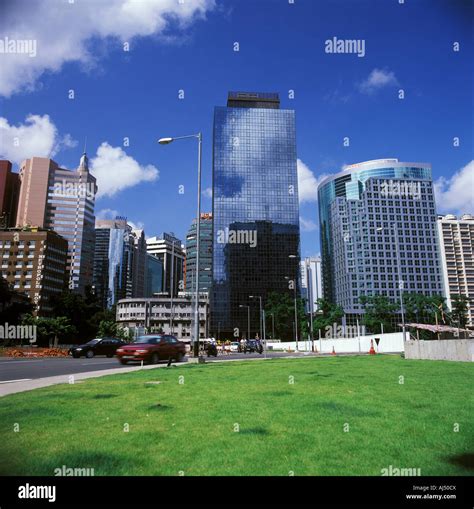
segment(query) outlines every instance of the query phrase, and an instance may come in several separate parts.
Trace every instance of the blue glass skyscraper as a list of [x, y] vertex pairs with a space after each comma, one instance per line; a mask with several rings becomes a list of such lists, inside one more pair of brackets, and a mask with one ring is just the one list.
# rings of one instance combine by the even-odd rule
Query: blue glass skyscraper
[[300, 236], [295, 127], [295, 111], [280, 108], [279, 94], [230, 92], [228, 98], [227, 107], [216, 107], [214, 117], [213, 154], [213, 284], [211, 296], [211, 331], [216, 335], [218, 330], [222, 338], [234, 336], [248, 336], [247, 308], [241, 306], [250, 306], [251, 313], [250, 336], [254, 337], [260, 328], [258, 302], [249, 296], [261, 296], [264, 305], [269, 292], [294, 293], [287, 280], [298, 281]]

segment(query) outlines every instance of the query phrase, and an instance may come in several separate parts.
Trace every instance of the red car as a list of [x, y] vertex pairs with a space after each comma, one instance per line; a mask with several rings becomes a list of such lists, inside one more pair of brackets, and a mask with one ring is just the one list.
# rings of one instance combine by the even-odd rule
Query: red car
[[136, 340], [117, 349], [116, 352], [117, 357], [122, 364], [126, 364], [129, 362], [142, 361], [154, 364], [158, 363], [159, 361], [172, 359], [178, 362], [182, 360], [185, 355], [186, 349], [184, 343], [177, 340], [175, 336], [160, 334], [150, 334], [139, 336]]

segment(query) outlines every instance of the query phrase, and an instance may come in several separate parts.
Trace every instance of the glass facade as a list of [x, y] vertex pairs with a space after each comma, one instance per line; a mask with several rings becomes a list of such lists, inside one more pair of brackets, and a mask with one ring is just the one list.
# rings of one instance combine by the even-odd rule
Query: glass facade
[[[209, 293], [211, 287], [212, 279], [212, 214], [202, 212], [200, 224], [200, 244], [199, 275], [199, 291]], [[186, 273], [185, 278], [186, 284], [185, 286], [186, 292], [195, 292], [196, 256], [196, 220], [194, 220], [186, 236]]]
[[163, 292], [163, 265], [162, 261], [153, 255], [147, 254], [146, 257], [146, 270], [145, 293], [145, 297], [152, 297], [156, 294]]
[[394, 302], [398, 302], [400, 279], [403, 286], [403, 291], [408, 293], [443, 294], [443, 289], [436, 231], [436, 213], [430, 166], [426, 164], [404, 163], [390, 159], [356, 164], [322, 182], [318, 189], [324, 297], [342, 306], [347, 314], [359, 314], [364, 312], [359, 300], [362, 295], [384, 295]]
[[237, 334], [242, 337], [247, 335], [247, 309], [239, 306], [251, 306], [251, 338], [259, 329], [258, 300], [249, 299], [251, 295], [261, 296], [264, 302], [270, 292], [288, 292], [293, 295], [286, 277], [299, 283], [299, 211], [296, 160], [295, 111], [279, 109], [278, 94], [238, 93], [229, 93], [228, 107], [215, 107], [213, 147], [213, 287], [211, 297], [211, 330], [215, 335], [219, 329], [221, 338]]

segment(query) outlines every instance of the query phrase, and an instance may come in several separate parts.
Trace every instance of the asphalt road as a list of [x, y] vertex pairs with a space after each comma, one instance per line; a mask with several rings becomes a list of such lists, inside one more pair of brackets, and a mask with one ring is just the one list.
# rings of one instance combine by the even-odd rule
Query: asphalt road
[[[48, 358], [42, 359], [34, 358], [30, 359], [24, 358], [0, 358], [0, 384], [18, 381], [23, 381], [53, 376], [66, 375], [91, 371], [114, 369], [122, 366], [116, 358], [109, 358], [100, 356], [89, 359], [83, 357], [76, 359], [71, 357], [65, 358]], [[256, 358], [264, 358], [264, 355], [254, 354], [230, 354], [228, 355], [220, 355], [216, 358], [206, 358], [206, 362], [210, 361], [214, 361]], [[266, 357], [286, 357], [296, 355], [283, 352], [268, 352]], [[303, 354], [295, 354], [300, 356]], [[186, 362], [187, 358], [183, 360]]]

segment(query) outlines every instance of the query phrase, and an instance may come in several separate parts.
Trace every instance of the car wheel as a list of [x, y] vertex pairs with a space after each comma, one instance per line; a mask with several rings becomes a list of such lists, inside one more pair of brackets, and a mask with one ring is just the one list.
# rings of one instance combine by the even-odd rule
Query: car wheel
[[127, 360], [121, 359], [120, 358], [120, 363], [124, 365], [125, 365], [129, 362]]
[[179, 352], [176, 357], [176, 362], [181, 362], [184, 356], [185, 355], [181, 352]]
[[89, 358], [95, 357], [94, 356], [94, 352], [92, 350], [88, 350], [86, 353], [86, 357]]
[[157, 353], [154, 353], [151, 357], [150, 363], [153, 364], [157, 364], [159, 361], [159, 357]]
[[80, 355], [75, 353], [71, 355], [73, 356], [71, 357], [78, 359], [76, 358], [80, 358]]

